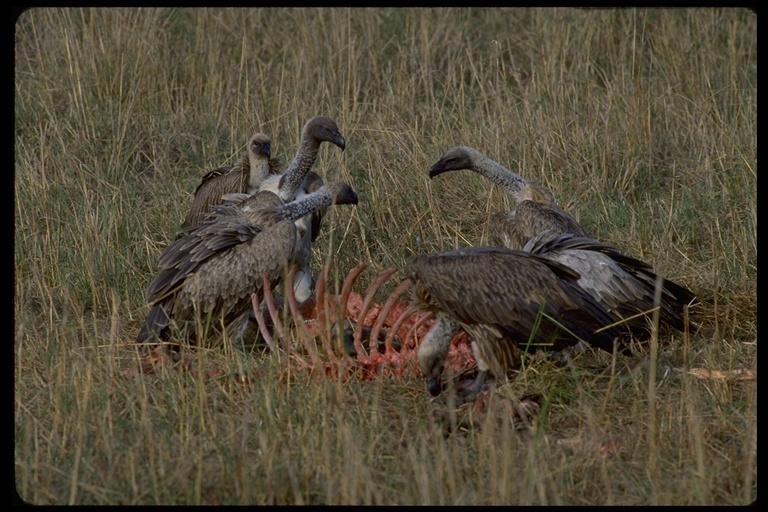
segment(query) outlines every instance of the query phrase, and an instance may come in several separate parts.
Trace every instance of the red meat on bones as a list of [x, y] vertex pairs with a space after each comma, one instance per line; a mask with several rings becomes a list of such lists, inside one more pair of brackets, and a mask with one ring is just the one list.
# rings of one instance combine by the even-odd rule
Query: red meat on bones
[[[263, 298], [254, 294], [252, 298], [253, 309], [262, 337], [273, 352], [282, 349], [291, 356], [284, 359], [287, 372], [323, 370], [326, 375], [346, 379], [353, 376], [366, 380], [382, 375], [392, 378], [420, 377], [417, 353], [419, 342], [434, 324], [434, 316], [430, 313], [419, 311], [403, 299], [411, 287], [409, 279], [400, 282], [382, 304], [373, 302], [374, 297], [388, 279], [395, 273], [397, 269], [387, 269], [376, 275], [363, 296], [351, 289], [367, 266], [363, 261], [349, 271], [343, 282], [340, 295], [327, 292], [327, 281], [331, 265], [328, 261], [317, 280], [314, 298], [299, 306], [294, 295], [292, 286], [285, 286], [284, 307], [290, 312], [285, 323], [275, 303], [270, 286], [265, 277]], [[144, 373], [153, 373], [157, 366], [168, 362], [180, 364], [194, 374], [198, 372], [193, 361], [187, 354], [168, 351], [168, 346], [161, 346], [145, 355], [140, 362], [139, 370]], [[445, 367], [460, 374], [476, 365], [467, 334], [460, 330], [452, 340]], [[262, 298], [266, 304], [271, 326], [264, 317], [260, 305]], [[203, 371], [206, 377], [217, 377], [223, 375], [224, 371]], [[296, 267], [286, 276], [285, 283], [293, 283]]]
[[[408, 300], [402, 300], [411, 287], [409, 279], [399, 283], [383, 303], [374, 303], [373, 298], [387, 280], [395, 273], [397, 269], [387, 269], [376, 275], [363, 296], [352, 290], [354, 284], [367, 266], [363, 261], [347, 273], [340, 294], [328, 294], [326, 285], [330, 269], [330, 262], [325, 265], [317, 281], [314, 300], [298, 307], [291, 285], [285, 287], [285, 301], [291, 313], [291, 329], [295, 331], [292, 337], [283, 324], [275, 306], [270, 287], [265, 283], [265, 300], [274, 328], [270, 331], [259, 307], [260, 297], [253, 296], [254, 311], [263, 337], [272, 350], [277, 350], [274, 333], [292, 356], [296, 369], [316, 370], [322, 368], [329, 375], [337, 375], [344, 378], [354, 375], [368, 380], [381, 374], [394, 378], [420, 375], [417, 356], [418, 343], [434, 324], [434, 316], [410, 306]], [[452, 340], [445, 366], [459, 373], [475, 365], [467, 335], [461, 330]], [[348, 354], [340, 349], [338, 325], [352, 325], [346, 330]], [[292, 269], [284, 282], [291, 283], [296, 269]], [[302, 347], [295, 346], [292, 340], [299, 339]], [[367, 338], [368, 348], [363, 343]]]

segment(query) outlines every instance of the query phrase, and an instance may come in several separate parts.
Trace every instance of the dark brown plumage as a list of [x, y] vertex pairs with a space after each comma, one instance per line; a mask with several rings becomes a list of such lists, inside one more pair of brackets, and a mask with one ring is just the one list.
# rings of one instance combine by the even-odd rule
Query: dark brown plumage
[[246, 152], [235, 166], [223, 166], [208, 172], [202, 177], [201, 182], [195, 190], [190, 209], [181, 225], [182, 234], [200, 222], [210, 211], [212, 207], [223, 202], [222, 196], [239, 193], [251, 195], [257, 191], [262, 181], [272, 172], [279, 172], [283, 167], [278, 161], [271, 159], [271, 140], [266, 134], [256, 133], [249, 139]]
[[[650, 318], [654, 303], [656, 282], [658, 277], [651, 266], [645, 262], [624, 254], [617, 248], [593, 239], [568, 235], [554, 235], [549, 232], [544, 232], [532, 238], [525, 246], [524, 250], [551, 260], [556, 261], [580, 273], [579, 286], [598, 300], [618, 321], [636, 316], [622, 325], [639, 338], [646, 338], [651, 332]], [[662, 278], [659, 317], [661, 323], [667, 324], [682, 332], [685, 328], [684, 308], [695, 301], [695, 293], [670, 280]], [[698, 326], [691, 322], [688, 327], [694, 331]], [[637, 317], [640, 312], [646, 314]]]
[[428, 381], [429, 390], [434, 396], [440, 392], [439, 377], [453, 335], [460, 326], [469, 334], [479, 371], [473, 391], [478, 392], [487, 371], [500, 378], [519, 364], [519, 351], [534, 351], [538, 349], [558, 350], [575, 345], [582, 340], [595, 347], [611, 352], [622, 330], [614, 327], [595, 332], [613, 322], [613, 318], [595, 299], [576, 284], [579, 276], [576, 272], [554, 261], [524, 252], [500, 247], [471, 247], [443, 253], [412, 256], [407, 262], [405, 272], [414, 284], [414, 297], [423, 309], [435, 312], [437, 321], [419, 346], [419, 364]]
[[231, 337], [237, 337], [251, 309], [251, 294], [262, 290], [262, 273], [267, 273], [273, 287], [279, 282], [287, 268], [296, 263], [301, 253], [295, 221], [312, 212], [332, 204], [357, 204], [357, 194], [345, 182], [335, 182], [295, 201], [284, 203], [273, 193], [264, 190], [235, 205], [220, 207], [189, 233], [168, 246], [159, 258], [160, 271], [148, 288], [147, 297], [151, 309], [137, 336], [138, 343], [152, 343], [168, 338], [174, 328], [192, 345], [200, 344], [206, 339], [210, 345], [219, 342], [224, 331]]
[[433, 178], [445, 172], [465, 169], [473, 171], [485, 177], [498, 186], [514, 200], [516, 207], [512, 212], [500, 212], [493, 215], [489, 226], [496, 244], [513, 249], [521, 250], [528, 240], [539, 233], [547, 230], [555, 234], [572, 234], [578, 236], [589, 236], [576, 219], [557, 205], [551, 192], [538, 182], [526, 180], [497, 162], [489, 158], [476, 149], [465, 146], [457, 146], [447, 151], [430, 169], [429, 176]]

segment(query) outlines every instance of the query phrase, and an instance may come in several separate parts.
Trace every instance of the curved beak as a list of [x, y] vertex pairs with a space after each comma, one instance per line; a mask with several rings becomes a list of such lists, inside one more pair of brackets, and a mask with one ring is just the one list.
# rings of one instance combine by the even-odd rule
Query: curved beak
[[359, 197], [357, 193], [353, 190], [351, 190], [339, 201], [335, 204], [346, 204], [357, 205]]
[[342, 151], [344, 151], [346, 143], [344, 137], [339, 132], [335, 132], [333, 135], [333, 143], [339, 147]]
[[427, 382], [427, 387], [431, 395], [437, 397], [441, 392], [441, 387], [439, 379], [436, 377], [428, 377]]
[[433, 165], [430, 169], [429, 174], [430, 179], [431, 179], [443, 173], [448, 171], [450, 169], [446, 169], [442, 160], [440, 160]]
[[271, 147], [270, 143], [263, 143], [261, 149], [261, 153], [268, 157], [269, 159], [271, 156]]

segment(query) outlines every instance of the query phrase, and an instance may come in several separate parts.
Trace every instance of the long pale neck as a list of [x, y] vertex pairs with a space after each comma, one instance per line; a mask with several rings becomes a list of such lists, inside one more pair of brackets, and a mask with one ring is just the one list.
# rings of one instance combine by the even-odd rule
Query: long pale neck
[[266, 155], [256, 155], [250, 154], [248, 159], [244, 159], [246, 163], [248, 171], [248, 192], [252, 194], [258, 190], [261, 183], [267, 176], [269, 173], [269, 161]]
[[334, 197], [334, 192], [329, 187], [323, 186], [314, 192], [297, 199], [291, 202], [287, 203], [280, 207], [280, 218], [283, 220], [290, 220], [295, 221], [311, 213], [320, 209], [331, 205]]
[[301, 140], [296, 154], [281, 177], [278, 192], [279, 197], [285, 201], [291, 201], [295, 198], [296, 193], [305, 177], [314, 164], [319, 150], [319, 143], [316, 139], [302, 135]]
[[527, 185], [524, 179], [499, 163], [479, 153], [472, 157], [472, 165], [471, 170], [480, 174], [487, 178], [509, 195], [518, 203], [527, 199]]

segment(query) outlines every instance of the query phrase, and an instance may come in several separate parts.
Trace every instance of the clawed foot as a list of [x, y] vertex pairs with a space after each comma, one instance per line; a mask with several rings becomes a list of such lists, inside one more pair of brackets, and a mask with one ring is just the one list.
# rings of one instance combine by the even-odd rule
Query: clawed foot
[[128, 369], [125, 373], [126, 376], [131, 376], [136, 374], [138, 369], [138, 373], [148, 374], [157, 372], [160, 368], [165, 367], [173, 366], [182, 361], [182, 356], [180, 352], [171, 348], [167, 345], [163, 345], [150, 349], [145, 349], [139, 361], [138, 368], [134, 368]]
[[[489, 391], [494, 388], [494, 379], [485, 372], [479, 371], [475, 366], [453, 378], [455, 393], [452, 398], [456, 406], [460, 406], [475, 401], [481, 392]], [[427, 384], [429, 392], [439, 400], [446, 401], [446, 382], [442, 382], [438, 379], [428, 379]]]
[[[139, 362], [138, 368], [132, 368], [123, 373], [127, 376], [132, 376], [137, 373], [148, 374], [156, 373], [163, 368], [179, 368], [189, 372], [193, 377], [197, 377], [199, 373], [197, 366], [197, 362], [191, 357], [189, 353], [167, 345], [162, 345], [147, 351], [141, 358]], [[202, 372], [203, 378], [214, 378], [222, 375], [226, 372], [219, 370], [208, 371], [206, 370]]]
[[485, 389], [475, 394], [474, 400], [461, 403], [452, 408], [443, 404], [436, 404], [432, 410], [432, 418], [448, 432], [454, 427], [450, 417], [455, 417], [455, 427], [468, 427], [479, 429], [488, 424], [488, 420], [500, 425], [507, 421], [514, 430], [526, 430], [531, 427], [540, 410], [540, 397], [527, 397], [520, 400], [504, 396], [492, 390]]

